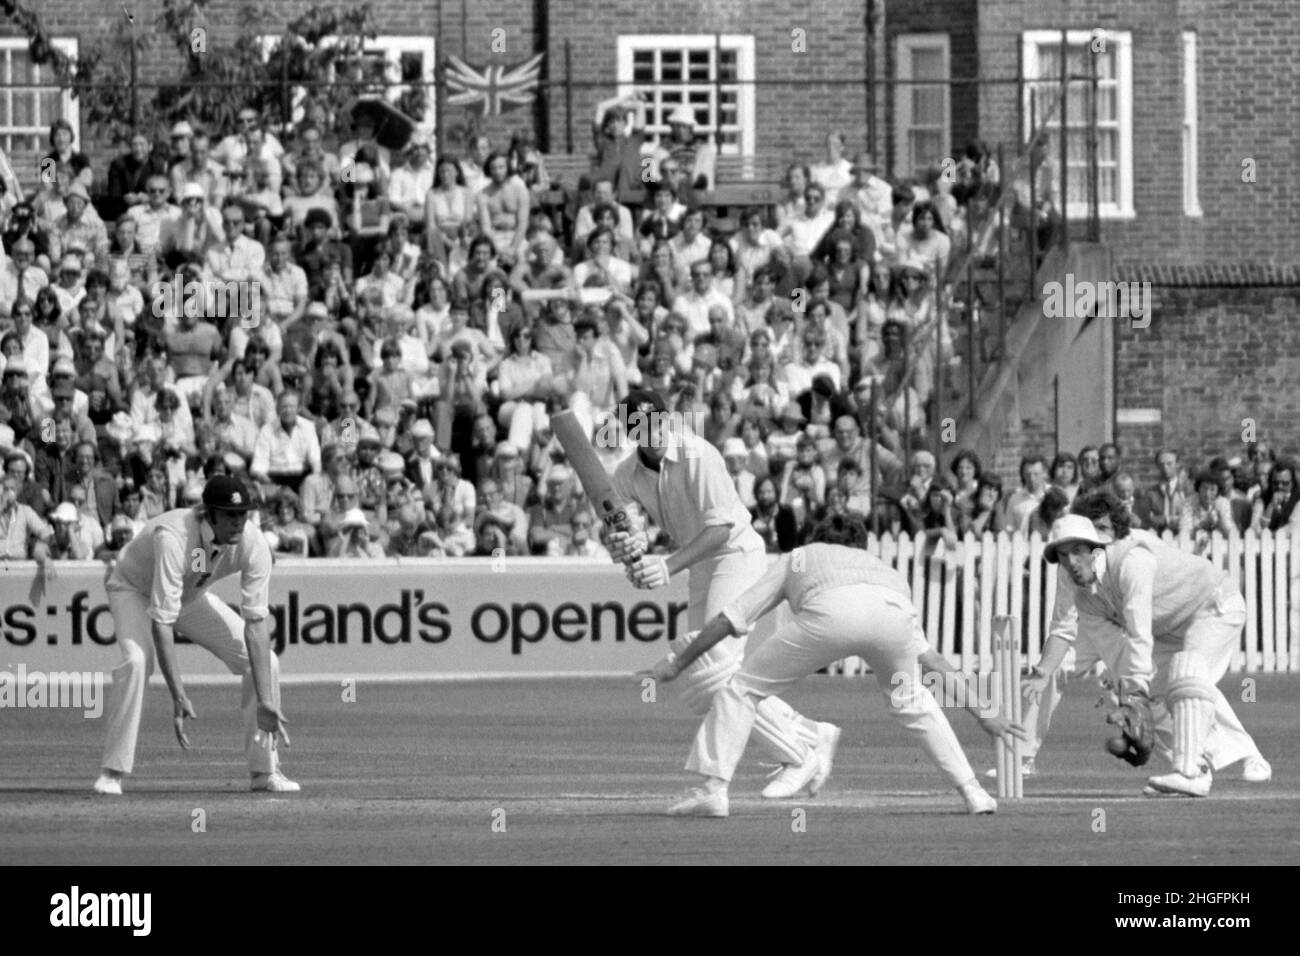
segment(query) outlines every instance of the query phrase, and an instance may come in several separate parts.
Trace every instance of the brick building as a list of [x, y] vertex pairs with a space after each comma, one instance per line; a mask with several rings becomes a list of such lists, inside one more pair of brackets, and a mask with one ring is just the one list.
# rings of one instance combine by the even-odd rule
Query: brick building
[[[1300, 107], [1290, 55], [1300, 41], [1300, 8], [1279, 0], [967, 0], [813, 0], [793, 6], [776, 0], [620, 0], [510, 3], [497, 0], [390, 0], [373, 8], [380, 35], [371, 46], [408, 79], [434, 81], [451, 55], [475, 68], [514, 67], [542, 54], [536, 103], [495, 116], [447, 104], [447, 88], [437, 83], [431, 111], [444, 148], [455, 150], [471, 124], [499, 139], [528, 127], [552, 153], [587, 152], [594, 104], [616, 92], [645, 91], [653, 99], [652, 131], [679, 102], [689, 102], [726, 155], [753, 156], [761, 168], [819, 158], [827, 129], [844, 130], [850, 152], [873, 147], [890, 177], [906, 176], [959, 151], [975, 136], [1014, 153], [1029, 131], [1030, 114], [1060, 129], [1052, 110], [1065, 32], [1068, 70], [1079, 78], [1097, 73], [1100, 235], [1117, 279], [1153, 280], [1156, 306], [1150, 327], [1097, 329], [1082, 372], [1105, 384], [1108, 421], [1097, 421], [1095, 440], [1116, 437], [1135, 458], [1171, 443], [1193, 457], [1239, 446], [1242, 418], [1252, 418], [1276, 446], [1300, 447], [1293, 418], [1300, 252], [1300, 203], [1291, 197], [1289, 163]], [[14, 91], [13, 108], [0, 107], [0, 145], [17, 160], [41, 147], [53, 110], [76, 118], [75, 102], [56, 91]], [[1049, 395], [1021, 396], [996, 446], [1077, 444], [1075, 430], [1059, 421], [1071, 403], [1057, 400], [1059, 382]], [[123, 15], [119, 4], [48, 0], [38, 5], [48, 32], [71, 51], [111, 32]], [[1087, 149], [1087, 81], [1075, 79], [1067, 109], [1070, 216], [1082, 216]], [[0, 21], [0, 82], [29, 82], [26, 43], [9, 23]], [[216, 0], [208, 5], [208, 24], [217, 35], [233, 35], [243, 0]], [[140, 69], [144, 83], [176, 75], [175, 53], [165, 44]], [[271, 31], [308, 8], [305, 3], [273, 0], [262, 5]], [[153, 22], [161, 5], [150, 0], [132, 8], [141, 29]], [[113, 149], [85, 134], [102, 170]]]

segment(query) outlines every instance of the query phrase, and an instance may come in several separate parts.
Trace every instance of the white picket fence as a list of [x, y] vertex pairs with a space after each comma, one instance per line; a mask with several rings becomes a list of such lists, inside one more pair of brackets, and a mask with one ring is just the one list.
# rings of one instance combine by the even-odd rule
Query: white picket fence
[[[992, 671], [992, 634], [994, 615], [1013, 614], [1020, 618], [1023, 657], [1027, 666], [1038, 661], [1055, 602], [1055, 570], [1043, 559], [1044, 541], [1040, 535], [985, 534], [980, 540], [968, 534], [951, 553], [940, 540], [927, 558], [925, 535], [871, 538], [868, 549], [904, 574], [911, 583], [914, 603], [921, 610], [928, 641], [955, 666], [967, 672]], [[1291, 560], [1292, 545], [1287, 533], [1248, 533], [1242, 537], [1225, 538], [1216, 533], [1205, 552], [1206, 559], [1229, 571], [1245, 596], [1248, 620], [1232, 664], [1232, 671], [1300, 672], [1300, 545], [1295, 562]], [[852, 657], [831, 667], [832, 673], [856, 674], [866, 672], [865, 662]], [[1191, 539], [1178, 539], [1166, 532], [1165, 541], [1190, 552], [1195, 549]]]

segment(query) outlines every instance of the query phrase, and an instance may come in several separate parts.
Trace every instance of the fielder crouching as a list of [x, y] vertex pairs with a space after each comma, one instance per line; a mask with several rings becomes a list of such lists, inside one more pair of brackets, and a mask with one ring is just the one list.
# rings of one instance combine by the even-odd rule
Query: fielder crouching
[[[956, 669], [928, 646], [906, 577], [866, 551], [867, 531], [861, 520], [834, 516], [815, 528], [812, 544], [782, 556], [759, 581], [718, 614], [685, 646], [640, 675], [670, 682], [697, 658], [730, 636], [744, 637], [758, 620], [788, 600], [792, 616], [769, 639], [747, 653], [738, 672], [714, 696], [707, 715], [696, 736], [687, 767], [703, 778], [702, 785], [668, 811], [672, 815], [724, 817], [729, 813], [727, 788], [764, 702], [832, 662], [855, 654], [867, 660], [894, 717], [905, 727], [963, 799], [970, 814], [995, 813], [997, 802], [981, 787], [947, 719], [928, 687], [913, 676], [928, 671], [951, 672]], [[998, 715], [982, 713], [976, 703], [967, 708], [989, 735], [1004, 739], [1027, 737], [1024, 729]]]
[[[115, 669], [106, 713], [107, 737], [101, 773], [93, 788], [97, 794], [122, 795], [122, 777], [132, 772], [145, 690], [156, 659], [174, 701], [174, 731], [182, 749], [190, 748], [184, 720], [198, 717], [185, 693], [175, 658], [174, 639], [177, 632], [216, 655], [232, 673], [243, 675], [242, 698], [246, 750], [253, 791], [294, 792], [301, 787], [285, 777], [278, 767], [277, 739], [289, 744], [279, 700], [278, 660], [270, 649], [268, 626], [271, 554], [262, 533], [247, 517], [252, 505], [247, 489], [238, 479], [218, 474], [205, 484], [200, 507], [171, 510], [148, 522], [121, 553], [105, 587], [123, 662]], [[241, 579], [241, 610], [238, 614], [207, 590], [211, 584], [237, 572]]]
[[1057, 520], [1044, 554], [1049, 563], [1060, 563], [1066, 573], [1058, 576], [1058, 604], [1077, 614], [1077, 629], [1054, 627], [1039, 664], [1025, 685], [1026, 695], [1035, 699], [1058, 667], [1070, 644], [1067, 635], [1075, 629], [1081, 657], [1102, 660], [1112, 676], [1121, 708], [1107, 719], [1120, 725], [1122, 736], [1108, 743], [1110, 751], [1136, 766], [1144, 765], [1153, 749], [1171, 757], [1173, 772], [1150, 777], [1144, 795], [1206, 796], [1211, 788], [1213, 770], [1245, 760], [1245, 778], [1260, 783], [1270, 778], [1271, 769], [1217, 685], [1227, 672], [1246, 620], [1246, 603], [1229, 575], [1203, 558], [1188, 554], [1147, 532], [1130, 529], [1124, 506], [1109, 492], [1093, 492], [1075, 508], [1099, 514], [1093, 520], [1075, 513]]

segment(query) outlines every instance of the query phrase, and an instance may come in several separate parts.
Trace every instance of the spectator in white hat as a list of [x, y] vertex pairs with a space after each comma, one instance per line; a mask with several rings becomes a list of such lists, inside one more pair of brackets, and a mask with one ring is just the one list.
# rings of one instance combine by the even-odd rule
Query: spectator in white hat
[[340, 534], [331, 544], [327, 553], [327, 557], [340, 558], [378, 559], [386, 556], [385, 551], [378, 541], [372, 540], [365, 515], [360, 508], [352, 508], [344, 515], [340, 525]]
[[64, 213], [52, 221], [51, 238], [61, 250], [69, 250], [78, 246], [83, 247], [96, 264], [102, 265], [106, 264], [108, 249], [108, 238], [105, 225], [90, 203], [90, 194], [86, 186], [78, 180], [66, 188], [63, 197]]
[[735, 437], [724, 440], [722, 452], [727, 471], [745, 507], [752, 510], [756, 505], [754, 490], [756, 476], [748, 470], [749, 450], [741, 438]]
[[49, 542], [50, 555], [53, 560], [90, 560], [95, 552], [104, 542], [104, 534], [95, 523], [82, 521], [81, 514], [76, 505], [65, 500], [50, 513], [50, 522], [53, 532]]
[[184, 184], [179, 192], [181, 215], [162, 223], [159, 252], [165, 263], [173, 269], [186, 260], [204, 260], [210, 250], [216, 248], [226, 240], [220, 209], [210, 204], [203, 186], [195, 181]]
[[708, 191], [714, 188], [717, 151], [715, 144], [697, 139], [697, 124], [694, 109], [682, 103], [672, 111], [667, 118], [670, 134], [662, 140], [654, 155], [657, 177], [665, 161], [672, 160], [686, 173], [685, 183], [687, 196], [679, 196], [688, 206], [693, 204], [688, 197], [696, 191]]

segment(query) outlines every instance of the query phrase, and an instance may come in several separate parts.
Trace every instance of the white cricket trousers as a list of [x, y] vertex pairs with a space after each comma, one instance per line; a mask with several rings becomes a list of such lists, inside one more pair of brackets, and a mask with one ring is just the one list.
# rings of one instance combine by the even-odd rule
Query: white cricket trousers
[[[1155, 640], [1152, 659], [1156, 674], [1151, 684], [1156, 739], [1160, 749], [1172, 752], [1174, 740], [1173, 721], [1164, 699], [1171, 659], [1179, 652], [1195, 653], [1204, 660], [1209, 682], [1215, 686], [1226, 675], [1245, 624], [1247, 612], [1244, 597], [1234, 588], [1204, 607], [1189, 626], [1182, 640]], [[1258, 747], [1221, 691], [1213, 686], [1215, 710], [1212, 727], [1203, 745], [1213, 769], [1217, 770], [1243, 759], [1261, 755]], [[1127, 656], [1127, 639], [1123, 628], [1108, 620], [1080, 616], [1080, 640], [1084, 638], [1083, 629], [1087, 621], [1088, 636], [1096, 647], [1114, 649], [1105, 664], [1112, 674], [1123, 673], [1121, 659]]]
[[[133, 771], [136, 745], [147, 682], [154, 670], [156, 653], [152, 636], [152, 623], [148, 615], [150, 598], [134, 591], [110, 590], [107, 596], [123, 661], [114, 671], [107, 709], [107, 738], [101, 767], [127, 774]], [[257, 731], [257, 702], [250, 663], [243, 637], [245, 624], [240, 616], [209, 592], [183, 607], [174, 626], [175, 632], [214, 654], [232, 673], [242, 675], [242, 706], [246, 755], [251, 773], [273, 773], [279, 765], [273, 736]], [[279, 671], [277, 655], [270, 653], [273, 704], [279, 708]]]
[[[755, 720], [758, 702], [791, 686], [836, 660], [856, 654], [868, 662], [892, 714], [912, 735], [954, 788], [974, 780], [974, 773], [948, 721], [928, 688], [915, 681], [920, 657], [928, 648], [917, 612], [905, 597], [885, 587], [866, 585], [851, 585], [822, 592], [746, 657], [738, 674], [715, 695], [711, 709], [696, 736], [687, 768], [701, 774], [730, 781], [742, 755]], [[905, 682], [896, 683], [893, 675], [905, 675]]]
[[[697, 564], [689, 570], [688, 630], [697, 631], [758, 581], [768, 569], [768, 558], [764, 551], [756, 550], [726, 554]], [[709, 712], [716, 694], [740, 669], [749, 649], [748, 637], [725, 639], [702, 655], [681, 676], [680, 683], [682, 700], [693, 713], [702, 716]], [[799, 714], [782, 701], [773, 698], [764, 708], [754, 729], [767, 757], [782, 765], [800, 764], [807, 760], [818, 743], [817, 723]], [[685, 643], [680, 638], [674, 648], [680, 652]]]

